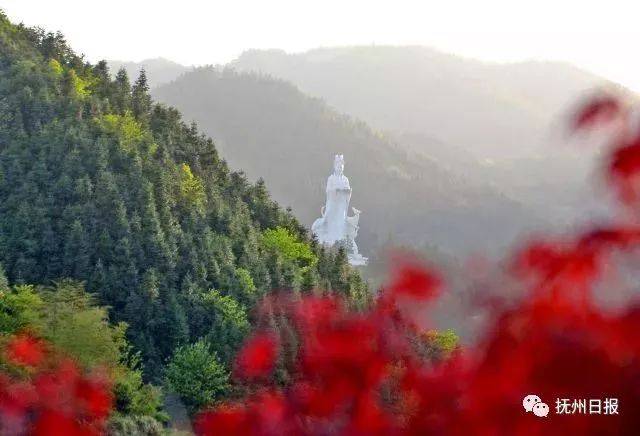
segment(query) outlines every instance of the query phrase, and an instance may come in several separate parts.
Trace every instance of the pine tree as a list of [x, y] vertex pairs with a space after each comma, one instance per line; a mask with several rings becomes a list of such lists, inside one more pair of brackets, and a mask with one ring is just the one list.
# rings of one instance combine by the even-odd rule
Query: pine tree
[[109, 68], [107, 62], [104, 60], [102, 60], [94, 67], [93, 72], [96, 77], [97, 81], [94, 85], [95, 92], [98, 97], [102, 99], [109, 99], [113, 92], [113, 86], [111, 82]]
[[145, 69], [143, 68], [140, 72], [139, 76], [132, 88], [131, 104], [133, 116], [144, 125], [148, 125], [150, 120], [151, 108], [151, 98], [149, 94], [149, 87]]
[[85, 280], [89, 279], [89, 268], [90, 256], [88, 244], [88, 237], [80, 220], [75, 220], [72, 224], [70, 229], [68, 238], [64, 247], [64, 277], [74, 277]]
[[189, 338], [189, 329], [184, 309], [178, 302], [173, 292], [167, 292], [166, 296], [162, 296], [160, 311], [158, 318], [153, 324], [153, 331], [160, 356], [168, 356], [178, 347], [186, 343]]
[[101, 259], [98, 259], [95, 265], [91, 276], [88, 282], [87, 288], [90, 290], [97, 291], [100, 293], [101, 298], [102, 302], [106, 300], [106, 296], [102, 292], [106, 291], [107, 278], [107, 274], [105, 270], [104, 265]]
[[118, 72], [115, 79], [115, 92], [113, 98], [112, 98], [114, 110], [118, 113], [122, 115], [131, 108], [131, 87], [127, 72], [123, 67]]
[[304, 292], [308, 292], [313, 290], [317, 288], [319, 284], [319, 278], [315, 268], [310, 267], [306, 267], [302, 269], [302, 274], [300, 286], [300, 290]]
[[343, 247], [339, 247], [334, 257], [331, 266], [331, 272], [330, 279], [333, 291], [339, 292], [348, 297], [349, 289], [349, 274], [350, 270], [348, 262], [348, 257], [346, 251]]

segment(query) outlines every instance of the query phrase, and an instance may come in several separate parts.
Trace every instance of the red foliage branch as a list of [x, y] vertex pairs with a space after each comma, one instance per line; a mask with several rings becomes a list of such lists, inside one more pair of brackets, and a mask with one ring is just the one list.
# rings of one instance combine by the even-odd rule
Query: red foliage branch
[[9, 339], [4, 349], [5, 360], [14, 366], [14, 370], [0, 373], [0, 434], [15, 435], [97, 435], [103, 433], [105, 421], [111, 412], [113, 404], [110, 381], [105, 377], [98, 374], [89, 376], [82, 374], [75, 362], [59, 356], [43, 341], [24, 334], [19, 334]]
[[[295, 301], [271, 300], [268, 304], [287, 316], [298, 333], [300, 345], [293, 383], [282, 390], [268, 383], [268, 376], [278, 357], [277, 342], [264, 335], [248, 342], [239, 357], [240, 374], [259, 381], [255, 391], [242, 401], [224, 404], [201, 414], [195, 423], [199, 434], [304, 435], [482, 434], [501, 435], [576, 434], [637, 434], [640, 424], [640, 305], [636, 302], [619, 311], [606, 311], [597, 304], [592, 292], [616, 252], [627, 252], [640, 246], [640, 226], [634, 221], [591, 230], [564, 241], [535, 241], [513, 258], [513, 277], [526, 287], [526, 295], [513, 307], [493, 307], [492, 323], [481, 342], [456, 353], [441, 364], [431, 364], [420, 358], [411, 344], [411, 336], [420, 333], [411, 316], [416, 306], [428, 304], [440, 294], [441, 281], [437, 274], [409, 264], [401, 264], [368, 313], [351, 313], [337, 297], [305, 297]], [[638, 201], [636, 185], [640, 171], [640, 132], [614, 145], [607, 173], [627, 206]], [[618, 398], [619, 414], [601, 415], [572, 414], [538, 417], [522, 409], [523, 396], [534, 393], [546, 400], [553, 411], [555, 398], [587, 399]], [[576, 115], [573, 127], [582, 131], [622, 116], [622, 106], [614, 97], [600, 96]]]

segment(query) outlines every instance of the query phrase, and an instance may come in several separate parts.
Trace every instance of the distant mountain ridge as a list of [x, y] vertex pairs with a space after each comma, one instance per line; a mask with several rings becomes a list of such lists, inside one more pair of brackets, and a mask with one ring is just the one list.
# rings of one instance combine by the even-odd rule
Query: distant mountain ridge
[[248, 50], [229, 65], [240, 71], [253, 71], [288, 80], [309, 95], [322, 98], [339, 111], [362, 119], [375, 128], [402, 133], [428, 135], [445, 143], [464, 146], [467, 151], [480, 158], [520, 157], [536, 152], [551, 122], [575, 97], [601, 83], [603, 79], [565, 63], [532, 61], [506, 64], [483, 62], [437, 51], [426, 47], [362, 46], [316, 49], [298, 54], [288, 54], [280, 50]]
[[[356, 46], [314, 49], [303, 53], [289, 54], [282, 50], [248, 50], [226, 66], [240, 71], [260, 73], [289, 81], [309, 96], [321, 98], [338, 111], [363, 120], [375, 129], [402, 135], [418, 135], [459, 148], [477, 158], [508, 159], [534, 155], [549, 150], [541, 150], [550, 128], [557, 122], [567, 106], [586, 91], [610, 82], [567, 63], [547, 61], [528, 61], [509, 63], [494, 63], [465, 58], [420, 46]], [[152, 88], [168, 83], [193, 68], [162, 58], [154, 58], [138, 62], [108, 61], [113, 74], [122, 66], [134, 78], [144, 66]]]

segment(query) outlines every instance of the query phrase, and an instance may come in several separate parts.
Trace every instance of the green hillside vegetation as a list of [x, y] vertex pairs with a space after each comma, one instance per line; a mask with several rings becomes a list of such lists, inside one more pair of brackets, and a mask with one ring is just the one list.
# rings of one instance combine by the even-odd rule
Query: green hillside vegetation
[[[213, 142], [192, 126], [184, 123], [178, 110], [152, 102], [145, 71], [132, 83], [123, 69], [112, 80], [105, 61], [92, 66], [73, 53], [61, 35], [12, 24], [0, 14], [0, 259], [10, 283], [48, 286], [67, 278], [81, 281], [99, 305], [108, 307], [108, 321], [114, 325], [127, 325], [126, 337], [141, 356], [146, 380], [160, 381], [165, 362], [182, 347], [203, 339], [226, 366], [251, 328], [253, 304], [273, 287], [305, 293], [317, 287], [335, 289], [355, 299], [367, 299], [366, 286], [347, 263], [343, 252], [326, 252], [315, 245], [290, 210], [283, 210], [272, 200], [264, 182], [249, 183], [243, 173], [232, 171], [220, 156]], [[70, 333], [69, 344], [79, 339], [79, 331]]]
[[[60, 352], [74, 359], [82, 369], [89, 370], [97, 367], [109, 369], [114, 382], [113, 389], [115, 408], [112, 418], [112, 425], [122, 424], [135, 425], [139, 422], [147, 422], [148, 434], [160, 434], [163, 422], [168, 419], [162, 409], [162, 394], [159, 388], [144, 383], [138, 354], [125, 339], [126, 323], [112, 324], [108, 320], [107, 309], [96, 305], [94, 298], [85, 292], [81, 284], [67, 280], [56, 283], [48, 287], [25, 285], [9, 286], [4, 272], [0, 269], [0, 339], [8, 335], [27, 331], [46, 340]], [[5, 362], [0, 355], [0, 367], [5, 371], [16, 371], [16, 368]], [[114, 431], [111, 434], [127, 434]]]

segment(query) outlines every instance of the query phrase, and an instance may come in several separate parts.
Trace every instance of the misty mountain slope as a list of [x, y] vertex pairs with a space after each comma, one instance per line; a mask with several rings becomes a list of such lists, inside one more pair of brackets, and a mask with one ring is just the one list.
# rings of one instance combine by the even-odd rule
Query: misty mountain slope
[[263, 177], [270, 186], [275, 199], [283, 204], [292, 206], [302, 221], [308, 225], [317, 217], [324, 202], [324, 186], [331, 169], [334, 153], [345, 153], [346, 171], [353, 189], [352, 205], [362, 210], [361, 231], [358, 240], [365, 253], [391, 238], [395, 242], [419, 245], [429, 242], [450, 251], [495, 249], [509, 243], [517, 233], [538, 223], [531, 212], [491, 188], [466, 182], [427, 157], [409, 153], [374, 132], [365, 124], [337, 113], [320, 100], [308, 97], [287, 82], [251, 74], [239, 74], [229, 70], [220, 71], [212, 68], [200, 68], [156, 89], [153, 94], [158, 100], [178, 107], [186, 118], [195, 120], [206, 132], [216, 139], [222, 154], [232, 165], [245, 169], [251, 178]]
[[149, 85], [153, 87], [170, 82], [185, 72], [190, 70], [191, 68], [164, 58], [153, 58], [137, 62], [128, 62], [113, 60], [108, 61], [112, 74], [115, 75], [119, 69], [124, 67], [130, 77], [134, 79], [138, 77], [140, 70], [144, 68], [149, 78]]
[[230, 65], [241, 71], [257, 71], [290, 81], [310, 95], [322, 98], [338, 110], [364, 120], [376, 129], [412, 134], [428, 135], [445, 143], [464, 147], [466, 151], [480, 158], [506, 158], [527, 156], [538, 151], [551, 123], [567, 104], [580, 94], [603, 80], [568, 64], [553, 62], [528, 62], [512, 64], [487, 63], [443, 53], [424, 47], [402, 47], [368, 46], [318, 49], [299, 54], [289, 54], [276, 50], [263, 51], [249, 50]]
[[567, 147], [563, 127], [569, 105], [597, 86], [613, 84], [567, 63], [533, 61], [508, 64], [488, 63], [447, 54], [423, 47], [382, 47], [318, 48], [302, 54], [287, 54], [280, 50], [247, 51], [231, 65], [243, 71], [256, 71], [291, 81], [308, 94], [321, 98], [337, 109], [366, 121], [375, 129], [385, 131], [401, 148], [427, 156], [472, 183], [490, 185], [542, 215], [548, 221], [561, 226], [573, 225], [584, 218], [599, 214], [599, 206], [588, 181], [595, 164], [593, 151]]

